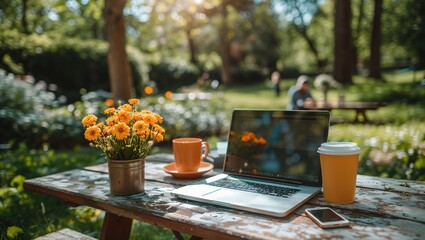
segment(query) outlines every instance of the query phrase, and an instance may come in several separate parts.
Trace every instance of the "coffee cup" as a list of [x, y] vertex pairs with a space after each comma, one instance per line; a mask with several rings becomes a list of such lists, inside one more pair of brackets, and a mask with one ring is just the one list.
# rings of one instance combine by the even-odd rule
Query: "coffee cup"
[[342, 204], [354, 203], [356, 187], [356, 182], [358, 167], [360, 149], [355, 142], [326, 142], [326, 143], [322, 143], [318, 150], [320, 157], [322, 176], [323, 193], [326, 201], [331, 203]]
[[174, 157], [176, 168], [178, 172], [194, 172], [198, 171], [198, 169], [201, 163], [208, 155], [209, 151], [209, 147], [208, 143], [199, 138], [177, 138], [173, 140], [173, 149]]

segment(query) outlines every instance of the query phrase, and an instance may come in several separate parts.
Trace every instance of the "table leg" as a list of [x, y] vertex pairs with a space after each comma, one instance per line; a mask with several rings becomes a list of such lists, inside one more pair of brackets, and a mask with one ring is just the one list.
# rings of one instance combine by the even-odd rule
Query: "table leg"
[[101, 234], [100, 239], [105, 240], [125, 239], [129, 239], [131, 231], [132, 223], [132, 219], [120, 216], [112, 213], [106, 212], [103, 222], [102, 230]]
[[356, 115], [354, 121], [354, 123], [368, 123], [368, 119], [366, 115], [365, 110], [359, 109], [357, 110], [356, 111]]
[[[181, 234], [180, 232], [173, 230], [172, 231], [177, 240], [184, 240], [184, 238]], [[196, 236], [192, 236], [188, 239], [191, 240], [202, 240], [203, 238]]]

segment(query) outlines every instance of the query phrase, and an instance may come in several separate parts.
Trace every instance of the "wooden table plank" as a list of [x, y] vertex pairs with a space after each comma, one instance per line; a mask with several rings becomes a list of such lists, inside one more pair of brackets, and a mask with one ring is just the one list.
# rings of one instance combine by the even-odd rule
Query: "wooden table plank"
[[[241, 237], [251, 239], [269, 239], [296, 238], [308, 236], [323, 238], [334, 238], [341, 236], [348, 238], [367, 238], [420, 239], [425, 237], [425, 201], [420, 192], [421, 187], [412, 186], [419, 194], [414, 192], [407, 194], [377, 189], [380, 185], [373, 182], [377, 179], [368, 179], [361, 181], [366, 187], [358, 187], [355, 204], [341, 205], [333, 205], [325, 202], [321, 194], [286, 218], [276, 218], [190, 201], [178, 199], [171, 195], [171, 191], [182, 184], [193, 183], [193, 181], [174, 180], [161, 169], [164, 164], [148, 163], [146, 165], [146, 172], [148, 180], [145, 185], [145, 193], [124, 197], [114, 196], [109, 193], [108, 174], [81, 170], [75, 170], [25, 181], [25, 188], [31, 190], [49, 194], [72, 202], [97, 208], [116, 214], [158, 225], [172, 229], [211, 239], [220, 239], [226, 234], [232, 233], [235, 238]], [[347, 229], [324, 230], [319, 228], [303, 215], [303, 210], [307, 207], [319, 206], [330, 206], [352, 221], [351, 227]], [[399, 183], [387, 180], [392, 186]], [[375, 183], [368, 186], [368, 182]]]

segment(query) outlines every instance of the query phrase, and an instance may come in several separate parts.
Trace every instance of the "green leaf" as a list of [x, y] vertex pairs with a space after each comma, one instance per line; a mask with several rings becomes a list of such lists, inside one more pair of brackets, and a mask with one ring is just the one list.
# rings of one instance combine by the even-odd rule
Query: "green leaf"
[[20, 228], [16, 226], [12, 226], [7, 228], [7, 234], [8, 238], [12, 239], [16, 239], [19, 234], [23, 233], [23, 230]]
[[21, 175], [18, 175], [14, 177], [11, 182], [11, 186], [16, 188], [18, 192], [24, 191], [23, 190], [23, 184], [25, 180], [25, 177]]

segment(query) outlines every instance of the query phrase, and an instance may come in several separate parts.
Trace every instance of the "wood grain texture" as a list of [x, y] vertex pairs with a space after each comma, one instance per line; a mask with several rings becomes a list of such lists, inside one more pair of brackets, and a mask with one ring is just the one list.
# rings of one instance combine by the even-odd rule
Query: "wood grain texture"
[[[186, 200], [178, 199], [171, 194], [172, 190], [181, 186], [194, 183], [200, 180], [175, 180], [161, 169], [166, 163], [154, 161], [146, 161], [146, 180], [144, 193], [123, 197], [111, 195], [109, 191], [108, 175], [104, 172], [104, 165], [97, 166], [90, 171], [86, 170], [74, 170], [25, 181], [24, 185], [25, 189], [57, 197], [72, 203], [89, 206], [106, 211], [113, 216], [120, 216], [162, 226], [173, 230], [209, 239], [305, 239], [314, 238], [327, 239], [344, 238], [353, 239], [358, 238], [381, 239], [425, 239], [425, 183], [421, 182], [389, 179], [365, 176], [358, 176], [355, 202], [351, 204], [341, 205], [327, 203], [321, 194], [315, 197], [287, 217], [283, 218], [272, 217]], [[351, 221], [351, 227], [326, 230], [320, 228], [302, 213], [307, 207], [330, 206]], [[220, 171], [215, 170], [206, 174], [203, 178], [213, 175]], [[108, 231], [108, 223], [101, 231]]]

